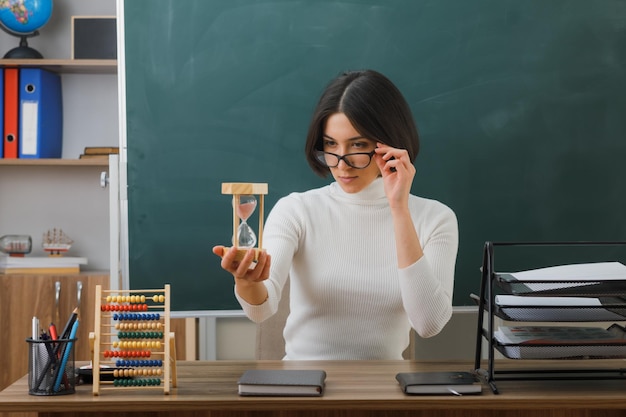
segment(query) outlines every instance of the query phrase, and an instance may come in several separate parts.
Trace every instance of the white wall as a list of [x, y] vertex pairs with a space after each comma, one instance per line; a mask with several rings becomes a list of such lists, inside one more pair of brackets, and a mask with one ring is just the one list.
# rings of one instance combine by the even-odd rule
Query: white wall
[[255, 349], [256, 325], [247, 318], [238, 318], [218, 319], [216, 327], [216, 358], [219, 360], [251, 360], [255, 359]]
[[[464, 360], [473, 361], [475, 356], [477, 327], [477, 307], [456, 307], [450, 322], [445, 327], [439, 335], [426, 339], [418, 337], [415, 342], [415, 359], [420, 360]], [[215, 340], [216, 360], [250, 360], [255, 359], [255, 347], [256, 325], [246, 318], [217, 318], [216, 323]], [[484, 339], [482, 352], [486, 352]]]

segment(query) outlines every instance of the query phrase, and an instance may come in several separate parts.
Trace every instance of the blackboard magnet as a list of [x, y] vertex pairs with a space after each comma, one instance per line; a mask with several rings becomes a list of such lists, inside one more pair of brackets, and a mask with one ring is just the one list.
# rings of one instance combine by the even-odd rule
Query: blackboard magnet
[[[236, 260], [241, 260], [249, 250], [254, 248], [255, 252], [255, 260], [257, 260], [262, 249], [262, 242], [264, 211], [264, 197], [268, 192], [268, 183], [222, 183], [222, 194], [233, 195], [232, 205], [233, 209], [233, 245], [238, 248], [236, 258]], [[259, 204], [259, 209], [258, 238], [253, 229], [248, 223], [248, 220]]]

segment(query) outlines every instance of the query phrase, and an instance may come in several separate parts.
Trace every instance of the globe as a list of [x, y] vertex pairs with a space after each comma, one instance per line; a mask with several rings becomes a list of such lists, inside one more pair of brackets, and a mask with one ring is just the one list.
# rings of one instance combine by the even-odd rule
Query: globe
[[2, 27], [7, 33], [20, 38], [20, 46], [13, 49], [4, 56], [6, 58], [43, 58], [39, 52], [28, 46], [27, 38], [38, 35], [38, 30], [48, 22], [52, 14], [53, 6], [53, 0], [0, 0], [0, 23]]

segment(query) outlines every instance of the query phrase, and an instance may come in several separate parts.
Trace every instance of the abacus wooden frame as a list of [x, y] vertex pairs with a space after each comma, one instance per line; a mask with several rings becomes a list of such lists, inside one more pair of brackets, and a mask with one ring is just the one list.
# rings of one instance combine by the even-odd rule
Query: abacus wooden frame
[[170, 332], [170, 285], [166, 284], [163, 289], [108, 290], [103, 290], [101, 285], [96, 286], [95, 320], [94, 327], [95, 331], [90, 334], [90, 340], [92, 353], [93, 395], [96, 396], [100, 394], [102, 381], [101, 380], [101, 350], [102, 344], [112, 342], [104, 340], [103, 336], [111, 337], [115, 335], [111, 332], [103, 332], [103, 326], [112, 327], [110, 324], [106, 325], [102, 322], [103, 315], [108, 312], [102, 311], [102, 305], [103, 297], [112, 294], [118, 295], [127, 294], [164, 294], [163, 307], [153, 307], [156, 309], [162, 310], [164, 326], [163, 341], [163, 352], [155, 352], [163, 355], [163, 382], [162, 386], [151, 386], [123, 387], [111, 386], [103, 387], [103, 389], [163, 389], [164, 394], [170, 394], [170, 386], [177, 387], [176, 365], [175, 338], [174, 332]]

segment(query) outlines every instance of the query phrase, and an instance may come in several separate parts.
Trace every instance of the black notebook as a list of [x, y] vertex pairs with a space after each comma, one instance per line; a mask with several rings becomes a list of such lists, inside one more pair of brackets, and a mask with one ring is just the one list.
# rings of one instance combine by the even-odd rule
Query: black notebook
[[407, 373], [397, 373], [396, 378], [405, 394], [411, 394], [416, 395], [421, 394], [425, 395], [440, 394], [455, 395], [474, 394], [478, 394], [482, 392], [482, 386], [480, 381], [477, 376], [469, 372], [409, 372]]
[[238, 381], [239, 394], [243, 396], [323, 396], [326, 374], [324, 370], [265, 370], [256, 369], [245, 371]]

